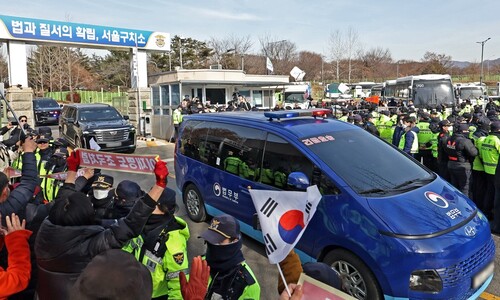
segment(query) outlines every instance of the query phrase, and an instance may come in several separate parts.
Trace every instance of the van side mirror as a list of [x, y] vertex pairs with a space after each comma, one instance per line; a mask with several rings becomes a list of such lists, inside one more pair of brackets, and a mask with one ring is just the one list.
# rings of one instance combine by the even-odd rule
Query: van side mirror
[[257, 230], [262, 231], [262, 230], [259, 218], [258, 219], [258, 214], [256, 213], [253, 214], [252, 222], [252, 226], [254, 230]]
[[310, 183], [308, 177], [302, 172], [293, 172], [288, 175], [288, 177], [287, 182], [288, 186], [292, 187], [297, 190], [306, 190], [310, 185]]
[[123, 119], [125, 120], [129, 120], [129, 116], [127, 115], [123, 115]]

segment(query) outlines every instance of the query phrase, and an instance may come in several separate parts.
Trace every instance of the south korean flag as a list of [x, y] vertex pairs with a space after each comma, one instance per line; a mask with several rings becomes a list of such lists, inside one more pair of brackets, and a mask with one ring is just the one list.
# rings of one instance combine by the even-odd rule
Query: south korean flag
[[259, 190], [249, 190], [259, 218], [260, 223], [268, 257], [271, 264], [277, 264], [283, 260], [300, 239], [306, 227], [316, 211], [317, 206], [322, 197], [316, 185], [307, 188], [307, 192], [281, 191]]

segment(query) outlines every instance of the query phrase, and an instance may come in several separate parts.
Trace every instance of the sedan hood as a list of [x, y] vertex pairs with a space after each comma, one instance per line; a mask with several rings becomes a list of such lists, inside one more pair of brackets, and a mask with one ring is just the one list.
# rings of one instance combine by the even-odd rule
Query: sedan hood
[[408, 192], [389, 197], [373, 198], [367, 198], [368, 204], [386, 225], [391, 234], [413, 236], [434, 234], [448, 229], [467, 220], [475, 215], [477, 209], [471, 201], [447, 182], [438, 177], [438, 178], [431, 183]]

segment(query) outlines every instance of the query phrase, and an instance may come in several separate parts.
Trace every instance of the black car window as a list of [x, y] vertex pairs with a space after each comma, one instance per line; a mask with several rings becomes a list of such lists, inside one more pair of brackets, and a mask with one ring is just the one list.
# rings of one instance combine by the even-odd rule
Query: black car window
[[225, 171], [252, 181], [255, 180], [256, 169], [260, 168], [260, 164], [265, 135], [264, 131], [242, 126], [234, 125], [230, 124], [214, 123], [209, 132], [207, 138], [207, 142], [211, 140], [218, 144], [218, 157], [216, 161], [217, 166]]
[[303, 172], [309, 179], [311, 181], [313, 170], [313, 163], [296, 148], [284, 139], [273, 134], [269, 134], [266, 142], [262, 168], [257, 171], [258, 177], [257, 181], [283, 189], [288, 189], [287, 183], [288, 175], [292, 172]]
[[79, 110], [78, 115], [78, 120], [81, 121], [96, 121], [115, 120], [122, 119], [122, 117], [115, 108], [111, 107], [101, 107], [97, 108], [83, 108]]

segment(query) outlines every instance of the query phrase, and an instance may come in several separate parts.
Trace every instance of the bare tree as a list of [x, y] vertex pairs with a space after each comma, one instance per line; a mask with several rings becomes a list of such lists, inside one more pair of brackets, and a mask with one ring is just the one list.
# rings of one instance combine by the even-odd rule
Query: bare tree
[[339, 81], [340, 79], [340, 63], [343, 59], [345, 54], [345, 50], [346, 46], [344, 41], [343, 36], [340, 30], [336, 30], [330, 34], [329, 42], [331, 59], [336, 63], [336, 80]]
[[361, 74], [361, 78], [380, 78], [380, 80], [385, 80], [390, 74], [390, 66], [392, 62], [392, 58], [389, 49], [384, 49], [380, 47], [376, 47], [368, 50], [360, 55], [360, 59], [362, 67]]
[[453, 64], [452, 65], [451, 56], [444, 54], [438, 54], [433, 52], [427, 51], [424, 55], [422, 62], [424, 63], [424, 67], [422, 70], [422, 74], [430, 73], [433, 74], [439, 74], [448, 73]]
[[239, 36], [232, 34], [226, 38], [220, 39], [213, 37], [212, 36], [207, 44], [213, 49], [212, 63], [216, 63], [221, 64], [223, 68], [234, 68], [240, 69], [242, 66], [239, 65], [239, 61], [238, 56], [242, 56], [249, 53], [248, 52], [251, 48], [253, 44], [250, 36]]
[[290, 41], [286, 40], [277, 40], [269, 36], [265, 36], [258, 38], [261, 46], [261, 51], [263, 55], [270, 58], [273, 64], [274, 68], [274, 73], [283, 75], [288, 73], [293, 67], [297, 60], [296, 44]]
[[354, 57], [357, 52], [359, 40], [359, 36], [357, 32], [354, 28], [350, 27], [349, 27], [346, 32], [346, 45], [345, 49], [348, 62], [348, 82], [351, 83], [352, 63], [352, 61]]

